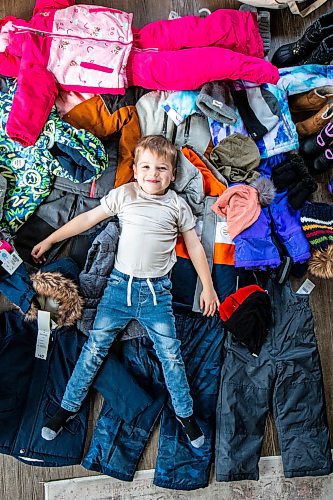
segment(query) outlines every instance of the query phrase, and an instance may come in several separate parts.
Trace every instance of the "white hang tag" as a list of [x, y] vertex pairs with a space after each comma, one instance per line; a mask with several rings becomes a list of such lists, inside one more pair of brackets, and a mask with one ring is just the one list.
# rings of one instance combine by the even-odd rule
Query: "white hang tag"
[[315, 285], [311, 280], [307, 279], [306, 279], [304, 283], [301, 286], [296, 292], [296, 294], [307, 294], [309, 295], [312, 291], [314, 289]]
[[48, 348], [50, 336], [50, 312], [38, 310], [38, 332], [36, 344], [35, 355], [36, 358], [45, 360], [47, 357]]
[[165, 111], [169, 117], [177, 127], [178, 126], [184, 121], [184, 118], [174, 109], [167, 105], [164, 108]]
[[12, 166], [16, 169], [21, 169], [23, 168], [25, 164], [25, 159], [23, 158], [17, 157], [12, 160]]
[[5, 249], [1, 249], [0, 252], [0, 256], [1, 266], [11, 275], [13, 274], [23, 261], [22, 260], [15, 250], [14, 251], [10, 253]]
[[58, 324], [52, 319], [51, 320], [51, 329], [53, 329], [58, 328]]
[[[215, 243], [222, 243], [227, 244], [234, 245], [234, 243], [231, 239], [228, 233], [227, 228], [227, 221], [225, 220], [218, 220], [216, 224], [216, 228]], [[221, 219], [220, 216], [219, 219]]]
[[176, 11], [170, 11], [168, 18], [168, 20], [170, 20], [177, 19], [181, 17]]

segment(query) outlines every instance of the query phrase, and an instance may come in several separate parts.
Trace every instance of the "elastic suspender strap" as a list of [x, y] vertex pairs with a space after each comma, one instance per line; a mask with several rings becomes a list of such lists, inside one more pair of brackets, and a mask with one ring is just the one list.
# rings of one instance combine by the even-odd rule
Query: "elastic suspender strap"
[[296, 15], [300, 15], [301, 17], [305, 17], [321, 6], [328, 1], [326, 0], [315, 0], [313, 3], [306, 8], [300, 11], [300, 10], [296, 2], [297, 1], [289, 1], [288, 4], [289, 7], [291, 12]]
[[163, 123], [162, 134], [165, 138], [167, 134], [167, 132], [168, 116], [166, 112], [165, 111], [164, 116]]

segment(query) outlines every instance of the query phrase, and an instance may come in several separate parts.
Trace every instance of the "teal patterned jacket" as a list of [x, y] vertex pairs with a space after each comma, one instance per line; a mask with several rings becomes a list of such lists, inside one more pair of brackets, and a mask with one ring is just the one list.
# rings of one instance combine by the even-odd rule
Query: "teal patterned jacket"
[[[1, 78], [0, 93], [0, 174], [7, 180], [7, 188], [4, 201], [1, 226], [7, 226], [12, 233], [16, 232], [50, 193], [55, 176], [64, 177], [78, 183], [91, 181], [98, 178], [108, 166], [108, 160], [103, 144], [89, 132], [82, 129], [78, 130], [59, 118], [54, 107], [52, 110], [42, 132], [34, 146], [26, 148], [9, 138], [6, 133], [6, 125], [16, 88], [16, 80], [7, 78]], [[35, 89], [38, 93], [38, 84]]]

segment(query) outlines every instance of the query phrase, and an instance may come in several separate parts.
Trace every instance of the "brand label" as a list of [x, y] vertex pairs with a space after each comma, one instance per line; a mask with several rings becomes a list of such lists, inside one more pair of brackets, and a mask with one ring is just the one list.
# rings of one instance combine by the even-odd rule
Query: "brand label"
[[23, 158], [15, 158], [12, 160], [12, 164], [15, 169], [20, 169], [24, 167], [25, 163], [25, 159]]

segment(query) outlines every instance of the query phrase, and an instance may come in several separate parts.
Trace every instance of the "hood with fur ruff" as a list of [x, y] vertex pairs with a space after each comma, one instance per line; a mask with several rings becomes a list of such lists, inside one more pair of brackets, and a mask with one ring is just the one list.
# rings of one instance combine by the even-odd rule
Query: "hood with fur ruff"
[[52, 302], [58, 305], [56, 313], [51, 315], [52, 319], [57, 323], [58, 327], [66, 326], [70, 326], [76, 323], [81, 317], [83, 309], [84, 300], [79, 294], [77, 285], [71, 279], [67, 278], [58, 272], [42, 272], [40, 271], [29, 276], [37, 296], [33, 301], [30, 308], [25, 315], [26, 320], [32, 320], [37, 319], [38, 309], [41, 309], [38, 299], [39, 297], [44, 299], [39, 302], [45, 302], [45, 299], [52, 299]]

